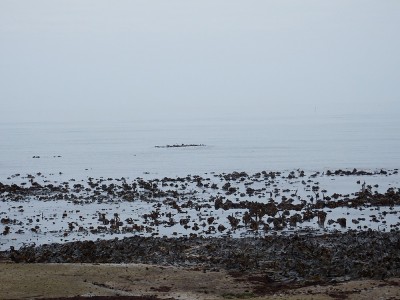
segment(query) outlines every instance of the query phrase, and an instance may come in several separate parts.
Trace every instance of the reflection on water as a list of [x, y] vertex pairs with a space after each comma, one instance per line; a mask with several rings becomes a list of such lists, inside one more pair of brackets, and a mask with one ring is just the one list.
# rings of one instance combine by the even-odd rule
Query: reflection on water
[[[0, 123], [0, 180], [14, 173], [40, 172], [58, 174], [62, 172], [68, 177], [107, 176], [116, 177], [129, 176], [136, 177], [148, 172], [155, 177], [205, 173], [211, 171], [228, 172], [236, 170], [256, 171], [265, 170], [285, 170], [299, 168], [307, 170], [320, 170], [328, 168], [396, 168], [400, 160], [400, 137], [398, 133], [400, 122], [396, 117], [371, 115], [365, 116], [315, 116], [308, 117], [242, 118], [179, 121], [174, 120], [110, 123]], [[191, 148], [155, 148], [156, 145], [183, 144], [205, 144], [207, 147]]]

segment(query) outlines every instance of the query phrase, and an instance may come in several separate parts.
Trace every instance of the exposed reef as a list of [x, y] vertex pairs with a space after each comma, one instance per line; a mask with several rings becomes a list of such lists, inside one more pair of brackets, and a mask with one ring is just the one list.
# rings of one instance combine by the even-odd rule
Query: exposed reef
[[176, 144], [172, 145], [166, 145], [162, 146], [156, 145], [155, 148], [178, 148], [195, 147], [204, 147], [207, 145], [201, 144]]

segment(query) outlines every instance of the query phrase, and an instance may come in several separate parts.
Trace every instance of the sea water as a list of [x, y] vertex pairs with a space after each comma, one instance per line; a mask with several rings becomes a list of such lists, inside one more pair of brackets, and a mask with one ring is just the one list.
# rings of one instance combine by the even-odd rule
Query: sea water
[[[400, 156], [400, 120], [394, 115], [314, 115], [307, 116], [283, 116], [248, 118], [215, 118], [147, 120], [124, 122], [78, 122], [0, 123], [0, 181], [6, 184], [27, 182], [27, 174], [35, 175], [35, 180], [41, 184], [75, 180], [85, 184], [88, 177], [117, 179], [124, 177], [128, 181], [141, 176], [148, 179], [192, 175], [209, 177], [220, 185], [218, 174], [244, 170], [249, 174], [262, 171], [284, 171], [283, 176], [274, 183], [280, 192], [289, 198], [293, 192], [308, 201], [313, 192], [304, 188], [299, 178], [291, 182], [287, 176], [290, 171], [300, 169], [305, 171], [307, 180], [316, 170], [319, 175], [311, 180], [319, 183], [321, 190], [326, 189], [329, 196], [335, 193], [352, 195], [360, 190], [363, 181], [372, 186], [374, 190], [383, 193], [389, 188], [400, 188], [400, 177], [398, 173], [388, 176], [380, 174], [379, 169], [393, 170], [399, 168]], [[154, 209], [152, 201], [121, 201], [117, 199], [110, 202], [77, 204], [67, 200], [47, 201], [32, 200], [29, 196], [17, 202], [7, 201], [0, 194], [0, 217], [15, 220], [20, 224], [11, 226], [11, 234], [0, 235], [0, 251], [33, 243], [37, 245], [45, 243], [129, 236], [137, 234], [148, 236], [153, 233], [113, 233], [93, 234], [86, 229], [100, 225], [97, 219], [100, 212], [111, 215], [118, 213], [122, 220], [132, 218], [141, 224], [143, 215]], [[370, 228], [374, 230], [390, 230], [392, 225], [399, 225], [398, 206], [389, 208], [367, 207], [360, 209], [341, 207], [328, 211], [328, 219], [347, 218], [347, 227], [342, 230]], [[219, 223], [229, 228], [228, 217], [233, 211], [215, 210], [197, 212], [192, 209], [174, 218], [187, 217], [186, 213], [192, 214], [192, 221], [200, 223], [197, 219], [212, 215], [219, 218]], [[375, 176], [337, 176], [333, 178], [323, 175], [327, 170], [350, 169], [354, 168], [376, 172]], [[160, 236], [187, 236], [190, 232], [178, 224], [173, 227], [158, 227], [155, 232]], [[315, 217], [312, 221], [301, 223], [294, 229], [288, 228], [282, 232], [307, 229], [320, 230]], [[231, 233], [235, 237], [254, 235], [244, 228]], [[178, 144], [200, 144], [205, 146], [193, 147], [155, 147]], [[210, 191], [200, 194], [198, 201], [207, 203], [211, 195]], [[69, 223], [79, 224], [86, 231], [70, 230]], [[339, 230], [338, 224], [326, 225], [323, 230]], [[33, 232], [29, 229], [36, 224], [40, 226], [40, 232]], [[242, 210], [233, 210], [241, 219]], [[68, 217], [60, 217], [63, 211], [68, 211]], [[6, 224], [0, 224], [0, 234], [5, 228]], [[379, 217], [379, 223], [372, 220], [375, 215]], [[267, 199], [250, 199], [254, 201], [267, 201]], [[233, 194], [229, 200], [238, 201]], [[196, 189], [194, 182], [188, 189]], [[356, 224], [353, 219], [364, 220]], [[34, 225], [30, 219], [36, 220]], [[170, 209], [166, 206], [161, 209]]]
[[[54, 177], [61, 176], [65, 178], [109, 177], [120, 178], [179, 176], [190, 174], [203, 174], [207, 172], [226, 172], [239, 171], [256, 172], [264, 170], [293, 170], [298, 168], [311, 171], [344, 168], [370, 169], [383, 168], [398, 168], [400, 164], [400, 120], [395, 113], [383, 115], [320, 115], [316, 113], [309, 115], [241, 117], [187, 118], [176, 118], [157, 120], [150, 119], [138, 121], [68, 122], [0, 123], [0, 181], [16, 173], [23, 175], [40, 172]], [[201, 147], [161, 148], [155, 147], [176, 144], [205, 144]]]

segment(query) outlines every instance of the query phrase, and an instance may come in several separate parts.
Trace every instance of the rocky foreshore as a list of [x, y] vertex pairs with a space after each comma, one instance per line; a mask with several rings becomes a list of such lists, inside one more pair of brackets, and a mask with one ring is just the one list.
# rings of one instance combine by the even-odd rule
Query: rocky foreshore
[[400, 276], [400, 234], [396, 232], [387, 233], [372, 231], [364, 232], [349, 232], [341, 234], [276, 236], [268, 236], [261, 238], [170, 238], [133, 237], [121, 239], [77, 242], [58, 244], [43, 245], [38, 247], [30, 246], [5, 252], [5, 256], [18, 263], [138, 263], [179, 266], [192, 268], [205, 271], [222, 269], [229, 270], [232, 274], [254, 276], [258, 280], [271, 283], [286, 282], [315, 283], [336, 282], [364, 278], [382, 279]]
[[278, 172], [266, 171], [250, 174], [245, 172], [217, 173], [170, 178], [98, 178], [55, 180], [53, 176], [40, 173], [23, 175], [17, 174], [10, 176], [5, 183], [0, 183], [0, 251], [13, 247], [17, 249], [26, 246], [89, 240], [122, 238], [135, 236], [161, 238], [203, 239], [214, 238], [244, 238], [265, 237], [278, 235], [331, 234], [355, 230], [399, 233], [400, 223], [400, 177], [397, 170], [358, 170], [354, 169], [319, 172], [307, 172], [300, 170]]
[[[23, 175], [16, 173], [0, 184], [0, 262], [12, 262], [29, 267], [41, 263], [67, 264], [71, 266], [89, 263], [88, 268], [104, 264], [128, 264], [134, 267], [138, 264], [153, 265], [161, 269], [183, 270], [198, 274], [218, 274], [234, 283], [243, 283], [243, 291], [251, 291], [255, 295], [272, 294], [302, 287], [336, 285], [336, 283], [361, 279], [374, 279], [396, 288], [398, 284], [393, 278], [400, 278], [400, 177], [398, 169], [357, 170], [353, 169], [316, 172], [298, 170], [277, 172], [266, 171], [250, 174], [246, 172], [191, 174], [184, 177], [142, 178], [96, 178], [56, 180], [54, 176], [40, 173]], [[113, 280], [119, 281], [120, 277], [112, 275]]]

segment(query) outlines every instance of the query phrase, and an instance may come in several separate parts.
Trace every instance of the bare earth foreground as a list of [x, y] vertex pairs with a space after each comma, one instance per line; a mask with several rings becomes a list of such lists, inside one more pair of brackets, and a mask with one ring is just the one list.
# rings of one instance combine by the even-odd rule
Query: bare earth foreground
[[400, 299], [400, 279], [372, 280], [361, 280], [335, 284], [298, 287], [289, 283], [278, 286], [267, 295], [258, 295], [254, 292], [264, 283], [255, 281], [250, 277], [239, 277], [234, 274], [230, 274], [223, 270], [217, 271], [205, 271], [198, 269], [194, 269], [137, 264], [24, 264], [0, 263], [0, 278], [1, 284], [0, 299], [24, 299], [57, 298], [81, 296], [91, 297], [98, 296], [132, 296], [125, 299]]

